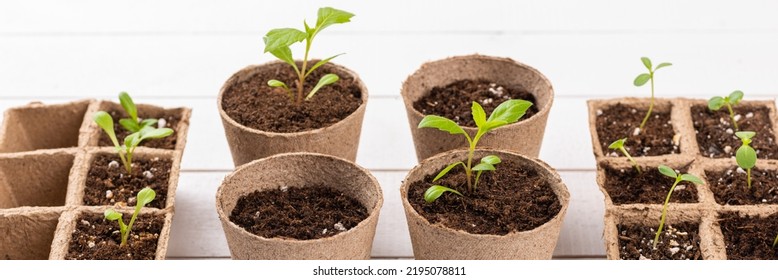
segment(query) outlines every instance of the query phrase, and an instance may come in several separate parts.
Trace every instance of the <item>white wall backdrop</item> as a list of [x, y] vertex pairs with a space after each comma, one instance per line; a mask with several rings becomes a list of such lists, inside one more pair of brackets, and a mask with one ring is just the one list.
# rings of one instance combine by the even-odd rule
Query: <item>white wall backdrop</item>
[[244, 66], [269, 61], [273, 57], [262, 53], [262, 35], [273, 27], [301, 27], [303, 18], [315, 21], [317, 7], [332, 6], [357, 14], [350, 23], [329, 28], [314, 43], [312, 56], [320, 57], [346, 52], [335, 60], [359, 73], [369, 88], [370, 97], [357, 163], [371, 169], [382, 184], [386, 197], [374, 246], [375, 257], [411, 257], [412, 252], [397, 189], [404, 175], [415, 163], [412, 142], [399, 92], [402, 81], [423, 62], [455, 55], [476, 53], [509, 57], [536, 67], [553, 82], [557, 96], [547, 127], [541, 158], [557, 168], [570, 189], [572, 201], [556, 253], [557, 257], [603, 256], [602, 229], [603, 202], [594, 182], [594, 163], [586, 120], [585, 99], [625, 96], [649, 96], [648, 89], [633, 87], [632, 78], [643, 70], [640, 55], [675, 64], [657, 75], [657, 95], [662, 97], [687, 96], [706, 98], [742, 89], [748, 98], [773, 98], [777, 96], [778, 2], [772, 1], [513, 1], [509, 0], [447, 1], [396, 0], [392, 1], [181, 1], [96, 1], [15, 0], [0, 2], [0, 110], [38, 100], [50, 103], [86, 98], [114, 99], [119, 91], [129, 91], [137, 101], [172, 106], [188, 106], [194, 109], [187, 150], [185, 154], [169, 254], [173, 258], [223, 257], [230, 256], [214, 208], [214, 191], [225, 174], [233, 168], [216, 107], [215, 97], [226, 78]]

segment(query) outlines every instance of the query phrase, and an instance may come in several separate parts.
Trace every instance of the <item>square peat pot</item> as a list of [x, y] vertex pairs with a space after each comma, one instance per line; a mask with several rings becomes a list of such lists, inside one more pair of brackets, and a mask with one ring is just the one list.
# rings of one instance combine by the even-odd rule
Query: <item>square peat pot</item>
[[23, 207], [25, 208], [7, 209], [0, 209], [0, 259], [7, 260], [44, 260], [48, 259], [51, 246], [58, 220], [64, 208], [63, 207], [41, 208], [37, 208]]
[[[746, 100], [732, 107], [734, 114], [734, 118], [729, 115], [728, 109], [724, 107], [717, 111], [711, 111], [707, 106], [707, 100], [691, 100], [686, 103], [689, 108], [692, 124], [695, 134], [694, 150], [706, 158], [730, 158], [735, 156], [737, 148], [741, 146], [741, 141], [734, 133], [738, 131], [752, 131], [756, 132], [751, 145], [757, 151], [760, 159], [778, 159], [778, 135], [775, 130], [776, 118], [776, 108], [774, 100], [764, 100], [756, 101]], [[732, 124], [733, 118], [738, 126], [737, 130]]]
[[778, 234], [778, 206], [774, 205], [767, 207], [741, 209], [737, 211], [720, 211], [715, 222], [716, 234], [721, 236], [724, 249], [725, 258], [732, 260], [774, 260], [778, 259], [778, 252], [773, 245]]
[[748, 186], [748, 176], [747, 171], [739, 168], [735, 158], [726, 159], [708, 160], [704, 166], [704, 179], [712, 193], [715, 203], [720, 206], [731, 210], [738, 209], [742, 210], [768, 207], [769, 208], [778, 205], [778, 161], [774, 160], [765, 160], [759, 159], [755, 167], [751, 171], [751, 187]]
[[14, 208], [28, 206], [64, 206], [69, 183], [69, 176], [73, 167], [77, 152], [76, 148], [66, 150], [48, 150], [20, 153], [0, 154], [0, 209]]
[[173, 209], [180, 170], [181, 158], [181, 151], [153, 149], [140, 147], [135, 150], [133, 157], [133, 176], [128, 176], [120, 159], [113, 148], [91, 148], [78, 159], [79, 166], [71, 177], [71, 183], [74, 187], [68, 193], [67, 204], [77, 206], [110, 206], [129, 209], [134, 207], [135, 196], [143, 187], [150, 187], [157, 193], [156, 199], [144, 207], [163, 209]]
[[[55, 233], [51, 248], [50, 259], [55, 260], [121, 259], [136, 260], [165, 260], [170, 229], [172, 221], [172, 212], [165, 210], [145, 208], [144, 207], [134, 224], [127, 242], [128, 246], [120, 246], [121, 236], [118, 232], [119, 228], [118, 222], [104, 219], [104, 211], [110, 207], [84, 207], [63, 213]], [[118, 210], [123, 216], [124, 222], [128, 223], [132, 215], [133, 210], [129, 209]]]
[[7, 153], [51, 149], [77, 147], [79, 143], [80, 129], [91, 100], [83, 100], [63, 104], [47, 105], [37, 102], [24, 106], [8, 109], [4, 114], [3, 124], [0, 128], [0, 153]]
[[[155, 127], [166, 127], [174, 130], [174, 134], [163, 139], [155, 139], [142, 142], [140, 146], [151, 148], [182, 151], [185, 147], [188, 128], [191, 115], [191, 109], [187, 108], [164, 108], [152, 105], [142, 104], [135, 104], [138, 110], [138, 114], [140, 119], [152, 118], [161, 119]], [[100, 101], [93, 104], [88, 117], [84, 122], [86, 134], [86, 146], [91, 147], [113, 147], [111, 140], [99, 126], [92, 121], [92, 114], [99, 111], [104, 111], [109, 113], [113, 117], [114, 123], [114, 129], [120, 142], [130, 133], [119, 124], [120, 119], [129, 117], [120, 104], [108, 101]], [[164, 120], [164, 126], [160, 126]]]

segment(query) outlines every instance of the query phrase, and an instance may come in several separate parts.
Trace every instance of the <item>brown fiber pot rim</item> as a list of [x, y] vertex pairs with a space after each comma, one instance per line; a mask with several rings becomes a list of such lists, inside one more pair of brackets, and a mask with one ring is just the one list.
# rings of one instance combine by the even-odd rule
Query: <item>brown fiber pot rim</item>
[[[501, 62], [514, 64], [520, 68], [524, 68], [535, 74], [548, 86], [550, 94], [548, 102], [533, 116], [495, 129], [494, 131], [506, 130], [538, 118], [549, 113], [553, 103], [554, 97], [554, 91], [551, 83], [546, 76], [536, 69], [528, 65], [506, 57], [501, 57], [489, 56], [478, 54], [454, 56], [438, 60], [430, 61], [424, 63], [412, 74], [408, 76], [402, 86], [401, 93], [405, 105], [416, 117], [423, 118], [423, 114], [413, 107], [413, 102], [405, 94], [407, 81], [419, 75], [421, 71], [427, 68], [434, 68], [439, 63], [450, 60], [485, 60], [493, 62]], [[475, 132], [479, 129], [476, 127], [462, 126], [463, 129], [468, 132]], [[535, 93], [530, 93], [537, 98]]]
[[465, 157], [468, 150], [464, 149], [458, 149], [442, 153], [426, 159], [422, 161], [408, 172], [401, 185], [400, 192], [403, 206], [409, 214], [423, 221], [424, 226], [437, 228], [446, 231], [450, 233], [474, 236], [481, 238], [491, 238], [495, 239], [510, 238], [519, 235], [523, 235], [527, 234], [554, 226], [551, 222], [555, 220], [563, 218], [569, 205], [570, 199], [570, 194], [557, 172], [545, 162], [524, 156], [520, 154], [504, 150], [490, 149], [476, 149], [476, 153], [495, 153], [501, 156], [507, 156], [515, 158], [533, 165], [544, 172], [551, 177], [554, 192], [561, 205], [560, 211], [545, 223], [532, 229], [523, 231], [513, 231], [505, 235], [483, 234], [476, 234], [431, 223], [416, 211], [408, 200], [408, 188], [411, 183], [409, 179], [413, 173], [424, 165], [442, 158], [447, 157], [453, 154], [462, 153]]
[[[255, 241], [271, 241], [289, 244], [311, 244], [325, 242], [347, 237], [355, 232], [367, 230], [371, 220], [377, 219], [383, 204], [383, 193], [378, 182], [372, 174], [366, 169], [350, 161], [334, 156], [316, 153], [304, 152], [297, 152], [295, 153], [289, 153], [279, 154], [255, 160], [240, 166], [234, 171], [227, 175], [217, 189], [216, 200], [216, 209], [220, 220], [227, 222], [231, 228], [238, 230]], [[354, 227], [346, 231], [330, 236], [323, 238], [304, 240], [282, 237], [278, 237], [268, 238], [254, 234], [235, 224], [229, 219], [229, 215], [226, 214], [221, 202], [222, 198], [222, 190], [229, 179], [235, 176], [239, 176], [246, 169], [254, 165], [262, 164], [266, 162], [285, 157], [314, 157], [329, 158], [345, 164], [351, 165], [367, 176], [372, 183], [370, 186], [377, 195], [377, 199], [375, 205], [368, 210], [370, 214]]]
[[360, 106], [345, 118], [331, 125], [319, 128], [297, 132], [284, 133], [278, 132], [265, 131], [249, 127], [239, 123], [230, 117], [223, 108], [222, 100], [224, 95], [227, 90], [241, 74], [253, 71], [259, 71], [262, 67], [278, 64], [287, 64], [279, 59], [261, 64], [247, 66], [230, 76], [220, 90], [217, 99], [217, 105], [219, 113], [222, 119], [227, 121], [232, 126], [237, 127], [246, 133], [261, 134], [271, 136], [279, 136], [290, 137], [318, 133], [324, 130], [334, 129], [336, 127], [343, 126], [352, 121], [352, 119], [357, 118], [357, 112], [364, 111], [368, 100], [368, 90], [361, 78], [353, 71], [343, 66], [330, 62], [324, 64], [336, 69], [352, 76], [359, 86], [361, 91], [361, 102]]

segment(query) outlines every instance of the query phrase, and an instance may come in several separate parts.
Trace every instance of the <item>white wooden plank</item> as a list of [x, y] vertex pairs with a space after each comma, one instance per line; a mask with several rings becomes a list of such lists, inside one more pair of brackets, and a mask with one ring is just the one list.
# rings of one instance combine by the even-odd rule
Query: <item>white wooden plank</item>
[[[557, 96], [649, 96], [649, 88], [637, 88], [632, 85], [633, 78], [644, 70], [638, 58], [648, 55], [658, 61], [670, 61], [676, 65], [657, 73], [657, 96], [694, 96], [707, 97], [729, 93], [735, 89], [742, 89], [749, 96], [773, 96], [777, 94], [773, 81], [778, 58], [774, 53], [778, 46], [778, 33], [764, 34], [747, 33], [683, 34], [648, 33], [608, 34], [583, 34], [571, 33], [549, 34], [416, 34], [412, 33], [380, 34], [362, 34], [322, 36], [315, 46], [312, 56], [316, 57], [345, 52], [336, 62], [348, 66], [360, 74], [373, 96], [398, 96], [401, 83], [424, 62], [449, 56], [476, 53], [511, 57], [535, 67], [547, 75], [554, 85]], [[2, 80], [0, 95], [19, 97], [30, 96], [111, 97], [123, 89], [138, 96], [155, 97], [215, 97], [224, 81], [233, 73], [247, 65], [272, 60], [269, 55], [261, 53], [261, 37], [256, 35], [196, 35], [168, 36], [140, 35], [136, 36], [60, 36], [0, 37], [0, 76]]]
[[314, 5], [304, 0], [276, 1], [256, 1], [246, 0], [225, 2], [213, 0], [203, 1], [153, 1], [149, 0], [122, 2], [38, 0], [34, 1], [15, 0], [0, 2], [0, 33], [20, 34], [39, 33], [126, 33], [149, 32], [155, 33], [190, 32], [264, 32], [270, 28], [300, 25], [303, 18], [314, 21], [317, 7], [330, 5], [353, 12], [357, 15], [352, 23], [337, 29], [348, 31], [458, 32], [547, 31], [607, 31], [658, 30], [695, 31], [768, 30], [777, 28], [778, 24], [773, 18], [773, 13], [778, 7], [774, 1], [740, 1], [735, 4], [729, 1], [675, 1], [669, 0], [653, 1], [649, 4], [639, 1], [609, 1], [605, 0], [587, 1], [544, 1], [540, 0], [522, 1], [487, 0], [477, 2], [437, 0], [431, 1], [400, 0], [396, 1], [317, 1]]
[[[230, 256], [221, 226], [215, 211], [215, 191], [226, 172], [183, 172], [177, 193], [176, 210], [167, 256], [176, 258], [197, 257], [221, 257]], [[561, 172], [562, 179], [567, 185], [572, 197], [554, 257], [604, 256], [604, 247], [602, 237], [604, 205], [601, 193], [597, 190], [594, 172]], [[373, 247], [373, 257], [405, 258], [412, 256], [410, 239], [399, 195], [399, 187], [407, 171], [373, 171], [384, 192], [384, 205], [381, 212]]]

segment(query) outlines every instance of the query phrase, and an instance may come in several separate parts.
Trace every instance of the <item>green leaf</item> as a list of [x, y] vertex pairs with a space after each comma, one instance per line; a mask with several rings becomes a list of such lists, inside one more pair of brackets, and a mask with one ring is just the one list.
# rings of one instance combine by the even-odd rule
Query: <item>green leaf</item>
[[436, 177], [433, 180], [433, 182], [437, 181], [439, 179], [444, 176], [452, 169], [458, 165], [460, 165], [460, 164], [464, 167], [466, 167], [464, 163], [460, 161], [460, 162], [453, 163], [449, 165], [438, 173]]
[[308, 25], [306, 20], [304, 20], [304, 23], [305, 31], [308, 35], [309, 37], [313, 35], [314, 35], [315, 29], [316, 28], [312, 28]]
[[652, 71], [652, 64], [651, 60], [647, 57], [641, 57], [641, 60], [644, 66], [650, 71]]
[[431, 203], [438, 199], [443, 193], [447, 192], [451, 192], [459, 195], [461, 196], [463, 195], [459, 192], [453, 189], [443, 186], [437, 185], [433, 185], [433, 186], [427, 189], [424, 194], [424, 199], [427, 203]]
[[489, 156], [484, 157], [479, 160], [483, 163], [488, 163], [494, 165], [501, 163], [501, 159], [497, 156], [493, 155], [489, 155]]
[[742, 140], [747, 139], [751, 139], [755, 136], [755, 132], [753, 131], [739, 131], [735, 133], [736, 136]]
[[716, 111], [720, 109], [725, 103], [725, 102], [724, 98], [717, 96], [713, 97], [708, 100], [708, 108], [713, 111]]
[[313, 97], [318, 90], [327, 85], [332, 84], [338, 81], [339, 77], [335, 74], [327, 74], [323, 76], [322, 76], [317, 84], [306, 97], [305, 99], [307, 100]]
[[744, 145], [737, 149], [736, 156], [736, 160], [739, 166], [744, 169], [749, 169], [755, 166], [757, 160], [757, 156], [755, 151], [751, 146]]
[[172, 129], [168, 128], [152, 128], [154, 129], [145, 130], [140, 133], [140, 137], [139, 138], [142, 142], [142, 140], [151, 139], [158, 139], [166, 137], [171, 135], [175, 132]]
[[628, 138], [624, 138], [615, 141], [608, 146], [609, 149], [618, 149], [623, 148], [624, 145], [627, 139]]
[[156, 195], [155, 191], [147, 186], [137, 193], [137, 205], [145, 206], [146, 205], [155, 199]]
[[646, 73], [642, 73], [636, 77], [633, 83], [634, 85], [639, 87], [644, 85], [649, 81], [651, 77], [650, 75]]
[[681, 180], [691, 182], [695, 184], [704, 184], [702, 180], [699, 178], [693, 175], [689, 174], [682, 174], [681, 176]]
[[299, 70], [296, 64], [292, 55], [291, 49], [289, 47], [285, 47], [272, 51], [270, 51], [271, 54], [277, 58], [285, 62], [294, 68], [296, 73], [299, 73]]
[[338, 24], [350, 22], [350, 20], [354, 15], [354, 14], [341, 10], [336, 9], [329, 7], [323, 7], [318, 10], [318, 14], [317, 23], [315, 28], [317, 33], [318, 32], [329, 26], [334, 24]]
[[288, 86], [283, 82], [278, 80], [272, 79], [267, 82], [268, 86], [273, 87], [281, 87], [285, 89], [288, 89]]
[[742, 99], [744, 95], [744, 94], [742, 91], [738, 90], [734, 91], [729, 95], [729, 98], [730, 104], [735, 105], [737, 105]]
[[135, 122], [137, 124], [138, 117], [137, 110], [136, 106], [133, 101], [129, 94], [126, 92], [122, 92], [119, 94], [119, 98], [121, 105], [128, 114], [130, 117], [131, 121]]
[[665, 63], [661, 63], [653, 70], [655, 71], [662, 68], [672, 66], [672, 63], [671, 63], [663, 62]]
[[264, 52], [273, 52], [281, 49], [286, 48], [295, 43], [300, 42], [304, 40], [308, 37], [307, 33], [293, 28], [281, 28], [271, 30], [265, 35], [264, 39], [265, 43], [265, 47]]
[[106, 112], [102, 111], [94, 113], [93, 119], [96, 124], [106, 132], [116, 148], [120, 146], [116, 137], [114, 129], [114, 125], [112, 117]]
[[122, 218], [122, 214], [118, 212], [113, 209], [106, 209], [104, 212], [104, 216], [106, 220], [113, 221], [114, 221], [118, 220]]
[[472, 115], [477, 127], [482, 127], [486, 122], [486, 114], [484, 110], [480, 104], [474, 101], [473, 100], [471, 111], [472, 109]]
[[492, 164], [484, 162], [481, 162], [472, 168], [472, 170], [477, 171], [494, 171], [495, 169], [495, 168]]
[[314, 70], [325, 64], [331, 60], [339, 56], [345, 54], [343, 53], [321, 60], [315, 64], [309, 69], [305, 75], [306, 76], [310, 75]]
[[659, 165], [658, 169], [660, 173], [668, 177], [674, 178], [674, 179], [678, 177], [678, 174], [671, 168], [665, 165]]
[[436, 128], [440, 130], [448, 132], [451, 134], [465, 134], [465, 131], [458, 125], [454, 122], [446, 118], [434, 115], [426, 115], [421, 121], [418, 126], [418, 128]]
[[519, 120], [525, 113], [528, 108], [534, 104], [528, 101], [517, 99], [512, 99], [506, 101], [502, 103], [492, 112], [487, 121], [487, 122], [498, 121], [502, 121], [506, 123], [502, 125], [513, 123]]
[[140, 125], [141, 129], [145, 127], [151, 127], [156, 124], [158, 123], [158, 119], [150, 118], [149, 119], [145, 119], [141, 121]]
[[133, 148], [138, 146], [142, 140], [140, 136], [141, 136], [141, 132], [137, 132], [129, 135], [124, 139], [124, 144], [126, 148], [126, 151], [130, 152], [134, 149]]
[[495, 120], [491, 121], [487, 121], [481, 129], [485, 133], [494, 129], [508, 124], [508, 122], [500, 120]]
[[131, 132], [138, 132], [141, 128], [137, 122], [130, 119], [124, 118], [125, 119], [120, 119], [119, 122], [122, 127]]

